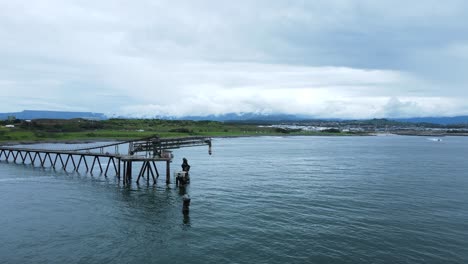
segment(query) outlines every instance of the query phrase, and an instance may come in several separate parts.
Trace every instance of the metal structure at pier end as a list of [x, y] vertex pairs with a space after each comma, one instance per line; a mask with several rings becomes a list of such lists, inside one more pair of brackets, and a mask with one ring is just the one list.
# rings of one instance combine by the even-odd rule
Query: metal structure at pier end
[[[139, 183], [140, 178], [145, 178], [148, 184], [150, 181], [150, 174], [154, 184], [159, 174], [156, 164], [158, 162], [166, 162], [166, 183], [170, 184], [170, 163], [172, 162], [173, 156], [170, 150], [184, 147], [188, 147], [208, 145], [209, 149], [208, 153], [211, 155], [211, 138], [205, 137], [196, 137], [162, 138], [155, 136], [135, 140], [121, 141], [110, 143], [90, 143], [82, 145], [78, 144], [42, 144], [28, 145], [0, 146], [0, 161], [10, 162], [24, 164], [29, 164], [33, 166], [48, 167], [55, 169], [62, 169], [66, 171], [72, 168], [75, 171], [85, 170], [92, 174], [95, 167], [107, 177], [109, 169], [113, 169], [118, 179], [122, 179], [124, 185], [132, 183], [132, 170], [133, 164], [139, 162], [141, 165], [136, 183]], [[125, 154], [120, 153], [119, 149], [124, 149], [128, 148]]]

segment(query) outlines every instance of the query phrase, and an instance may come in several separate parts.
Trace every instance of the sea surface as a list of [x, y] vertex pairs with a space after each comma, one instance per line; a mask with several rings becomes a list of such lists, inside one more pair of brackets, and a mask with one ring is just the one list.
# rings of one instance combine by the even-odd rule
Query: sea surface
[[[84, 172], [74, 173], [10, 163], [0, 161], [0, 263], [273, 263], [468, 263], [468, 137], [445, 137], [440, 141], [423, 137], [386, 136], [382, 137], [262, 137], [213, 139], [213, 155], [209, 157], [207, 147], [182, 148], [175, 151], [172, 171], [180, 170], [181, 159], [186, 156], [191, 166], [191, 185], [184, 190], [172, 185], [166, 186], [164, 176], [160, 177], [155, 186], [142, 183], [126, 188], [113, 176], [105, 177], [97, 171], [92, 175]], [[182, 196], [185, 192], [191, 196], [190, 214], [182, 214]], [[163, 173], [166, 167], [159, 163], [158, 170]], [[140, 168], [133, 166], [136, 174]]]

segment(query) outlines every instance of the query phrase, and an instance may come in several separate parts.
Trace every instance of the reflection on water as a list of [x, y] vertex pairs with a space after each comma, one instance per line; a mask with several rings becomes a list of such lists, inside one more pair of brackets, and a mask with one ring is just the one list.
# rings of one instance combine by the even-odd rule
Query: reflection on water
[[191, 226], [190, 219], [190, 215], [187, 213], [183, 213], [183, 223], [184, 227], [188, 228], [189, 227]]

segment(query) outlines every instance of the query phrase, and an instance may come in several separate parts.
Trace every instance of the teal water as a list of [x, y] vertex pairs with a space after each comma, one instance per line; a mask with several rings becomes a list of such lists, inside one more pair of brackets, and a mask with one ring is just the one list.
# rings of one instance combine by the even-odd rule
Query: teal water
[[178, 170], [183, 157], [187, 157], [191, 165], [192, 181], [187, 191], [192, 199], [189, 217], [182, 215], [182, 192], [173, 185], [166, 186], [162, 176], [156, 186], [134, 185], [130, 188], [121, 187], [115, 178], [82, 173], [66, 173], [0, 161], [0, 263], [468, 263], [468, 137], [446, 137], [439, 143], [423, 137], [274, 137], [214, 139], [213, 156], [208, 156], [206, 148], [202, 147], [175, 150], [173, 168]]

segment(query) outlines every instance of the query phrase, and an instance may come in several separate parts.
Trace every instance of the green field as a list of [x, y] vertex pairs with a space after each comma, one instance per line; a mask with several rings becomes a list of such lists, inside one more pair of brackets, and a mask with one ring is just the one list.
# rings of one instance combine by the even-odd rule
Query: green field
[[[134, 139], [152, 136], [167, 137], [202, 136], [219, 137], [277, 135], [351, 135], [345, 133], [335, 132], [331, 133], [327, 132], [308, 132], [297, 130], [291, 130], [251, 124], [229, 123], [210, 121], [192, 121], [149, 119], [112, 119], [100, 121], [96, 121], [80, 119], [64, 120], [39, 119], [26, 122], [21, 120], [7, 121], [0, 122], [0, 142], [20, 142], [45, 141], [99, 140], [106, 139]], [[15, 128], [5, 128], [6, 124], [13, 124]]]

